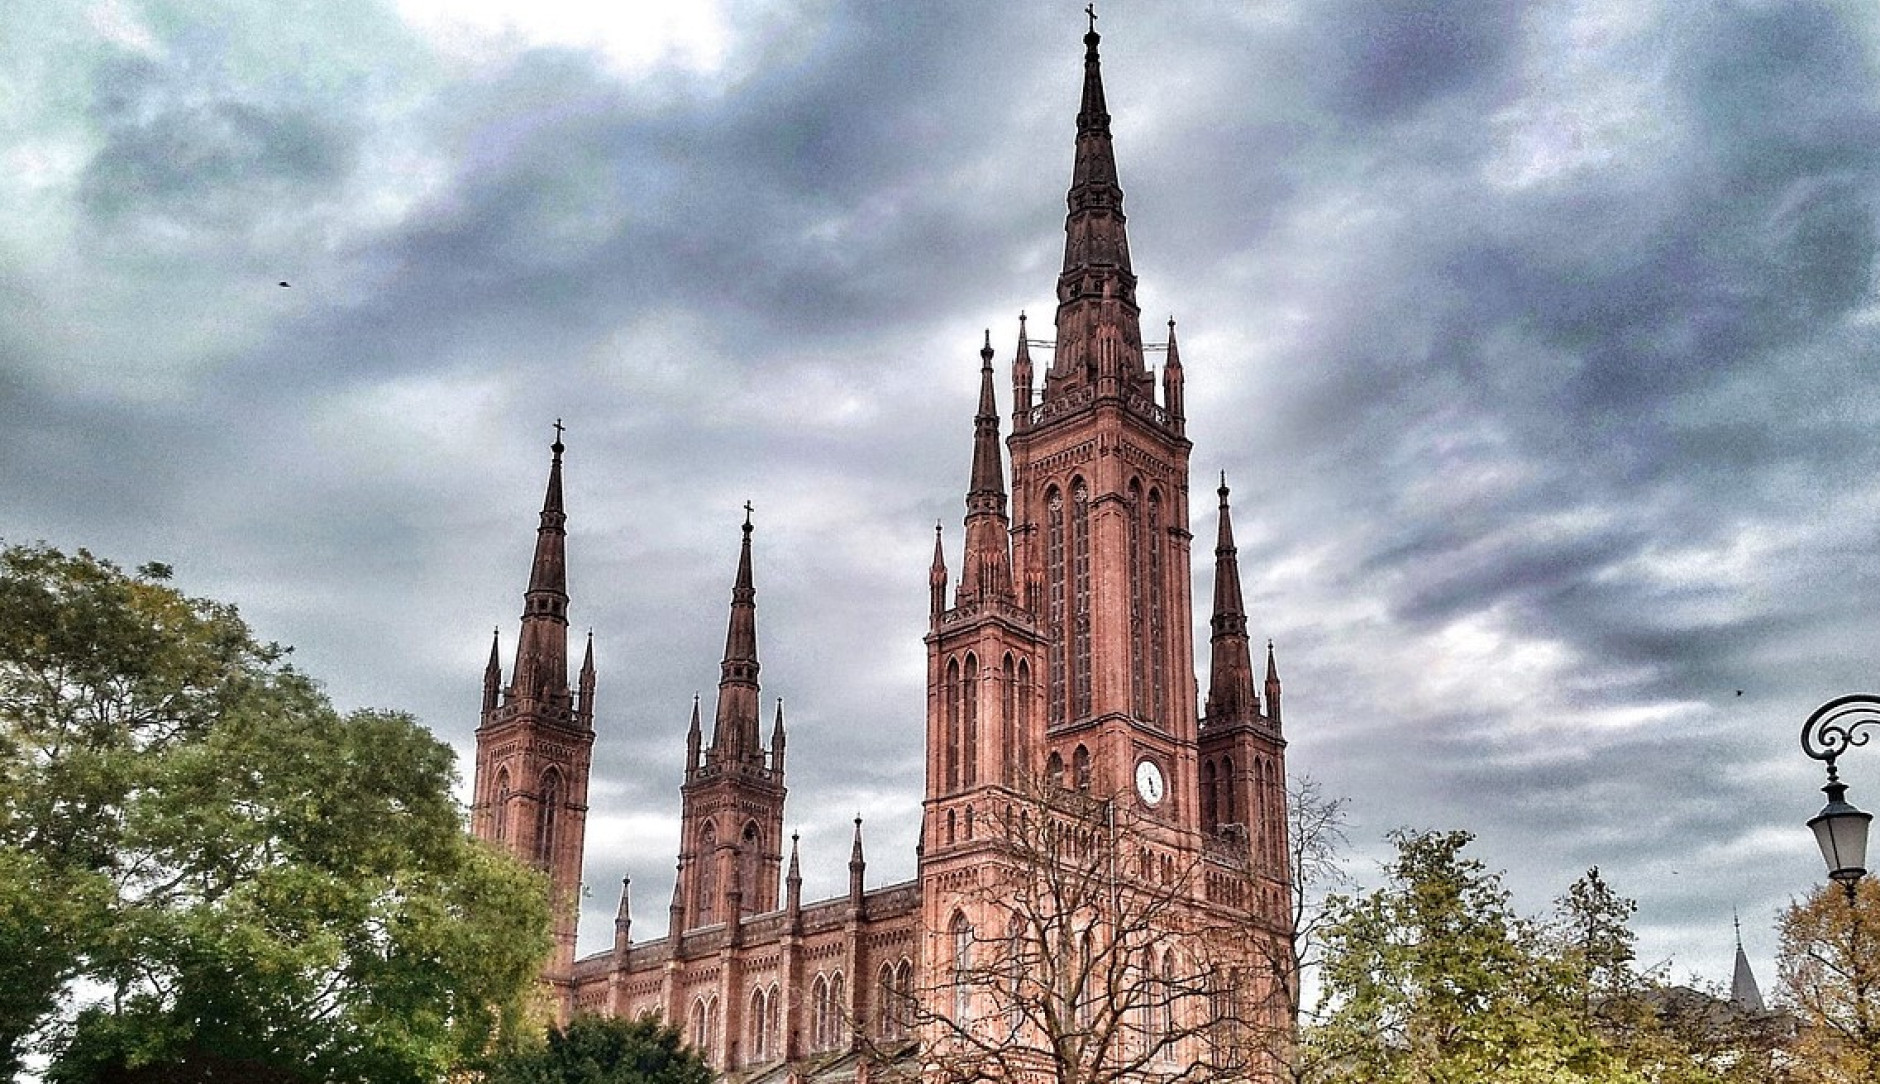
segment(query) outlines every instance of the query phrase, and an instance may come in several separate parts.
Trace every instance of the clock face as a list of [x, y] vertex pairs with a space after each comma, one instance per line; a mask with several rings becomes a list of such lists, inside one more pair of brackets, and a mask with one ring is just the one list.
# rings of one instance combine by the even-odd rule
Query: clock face
[[1150, 806], [1157, 806], [1164, 797], [1166, 790], [1163, 775], [1158, 765], [1153, 760], [1143, 759], [1136, 766], [1135, 781], [1138, 792], [1144, 803]]

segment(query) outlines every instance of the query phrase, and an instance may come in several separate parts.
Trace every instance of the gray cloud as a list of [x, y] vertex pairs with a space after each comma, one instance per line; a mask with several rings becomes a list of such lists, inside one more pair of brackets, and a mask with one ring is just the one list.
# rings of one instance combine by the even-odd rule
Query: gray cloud
[[[1048, 338], [1080, 60], [1081, 19], [1042, 11], [842, 4], [766, 12], [737, 27], [724, 69], [623, 73], [595, 52], [491, 42], [472, 60], [444, 56], [386, 9], [362, 2], [302, 20], [235, 5], [216, 29], [181, 17], [136, 46], [60, 23], [73, 64], [9, 74], [38, 89], [32, 121], [8, 129], [12, 215], [1, 262], [0, 534], [176, 563], [185, 587], [233, 599], [347, 704], [405, 705], [466, 751], [490, 626], [512, 644], [552, 418], [567, 418], [574, 623], [594, 628], [601, 673], [589, 932], [603, 931], [623, 870], [652, 933], [668, 891], [683, 730], [694, 691], [710, 714], [742, 501], [755, 500], [765, 704], [788, 701], [792, 800], [813, 894], [840, 892], [851, 816], [867, 815], [871, 880], [910, 876], [919, 787], [925, 573], [936, 518], [956, 550], [981, 328], [1008, 354], [1021, 307]], [[1363, 841], [1394, 825], [1469, 826], [1533, 911], [1594, 862], [1641, 901], [1647, 954], [1722, 975], [1730, 903], [1742, 904], [1759, 964], [1774, 948], [1765, 919], [1818, 874], [1798, 825], [1818, 802], [1790, 732], [1815, 701], [1867, 682], [1877, 520], [1872, 305], [1876, 25], [1869, 12], [1825, 5], [1626, 11], [1349, 3], [1259, 14], [1231, 5], [1103, 12], [1105, 69], [1147, 320], [1180, 315], [1198, 478], [1228, 470], [1256, 633], [1278, 640], [1295, 767], [1354, 797]], [[1194, 597], [1210, 597], [1204, 545]]]

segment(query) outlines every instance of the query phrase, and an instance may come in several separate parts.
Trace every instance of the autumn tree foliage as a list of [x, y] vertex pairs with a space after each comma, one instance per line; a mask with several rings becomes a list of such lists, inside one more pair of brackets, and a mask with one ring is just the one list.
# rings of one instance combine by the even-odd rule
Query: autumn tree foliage
[[1778, 968], [1782, 1002], [1795, 1016], [1794, 1079], [1807, 1084], [1850, 1084], [1880, 1080], [1880, 880], [1868, 875], [1858, 883], [1856, 896], [1851, 902], [1840, 884], [1827, 884], [1789, 908], [1780, 919]]
[[1467, 832], [1402, 832], [1391, 836], [1396, 851], [1381, 888], [1332, 900], [1325, 930], [1318, 1013], [1301, 1040], [1311, 1079], [1342, 1084], [1437, 1084], [1443, 1082], [1726, 1084], [1779, 1081], [1787, 1063], [1769, 1019], [1697, 992], [1670, 987], [1659, 974], [1638, 969], [1629, 921], [1636, 907], [1592, 868], [1560, 897], [1552, 914], [1538, 920], [1516, 913], [1499, 876], [1465, 851], [1472, 838]]
[[285, 648], [256, 641], [233, 607], [177, 592], [157, 564], [129, 575], [108, 561], [38, 545], [0, 549], [0, 1072], [16, 1070], [28, 1052], [50, 1057], [50, 1081], [218, 1079], [399, 1082], [430, 1080], [481, 1051], [504, 1017], [522, 1012], [548, 944], [545, 891], [539, 876], [468, 840], [453, 797], [453, 753], [405, 715], [383, 711], [337, 712], [312, 681], [285, 664]]

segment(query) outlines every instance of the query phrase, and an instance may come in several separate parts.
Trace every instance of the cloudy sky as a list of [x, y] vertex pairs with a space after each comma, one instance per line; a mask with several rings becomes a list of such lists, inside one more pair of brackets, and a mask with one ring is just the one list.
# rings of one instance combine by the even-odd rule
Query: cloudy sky
[[[689, 701], [715, 685], [743, 501], [754, 500], [764, 696], [788, 701], [791, 804], [812, 897], [841, 891], [849, 818], [866, 816], [872, 883], [910, 877], [920, 780], [926, 571], [936, 519], [958, 540], [981, 330], [1009, 357], [1021, 309], [1048, 338], [1079, 81], [1083, 3], [611, 2], [579, 0], [79, 0], [0, 7], [0, 537], [173, 563], [184, 589], [237, 602], [262, 635], [288, 643], [342, 706], [402, 706], [467, 755], [492, 626], [512, 646], [554, 419], [566, 419], [572, 621], [594, 631], [601, 681], [583, 951], [603, 945], [619, 876], [631, 872], [646, 934], [664, 926]], [[1727, 980], [1732, 906], [1768, 987], [1776, 909], [1821, 877], [1803, 822], [1820, 805], [1818, 767], [1797, 751], [1798, 724], [1823, 698], [1875, 686], [1880, 474], [1873, 281], [1880, 154], [1880, 11], [1867, 4], [1307, 0], [1177, 4], [1112, 1], [1101, 6], [1105, 71], [1146, 323], [1179, 317], [1199, 485], [1229, 474], [1254, 631], [1279, 643], [1293, 768], [1352, 800], [1355, 870], [1369, 877], [1391, 827], [1468, 827], [1525, 910], [1540, 911], [1590, 864], [1638, 901], [1643, 955], [1683, 976]], [[1880, 806], [1880, 753], [1848, 761], [1855, 802]]]

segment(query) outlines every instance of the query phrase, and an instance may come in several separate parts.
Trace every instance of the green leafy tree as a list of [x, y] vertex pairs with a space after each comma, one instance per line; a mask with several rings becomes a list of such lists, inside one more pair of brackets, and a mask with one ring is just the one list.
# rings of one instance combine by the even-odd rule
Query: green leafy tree
[[1840, 884], [1825, 885], [1803, 900], [1792, 904], [1779, 921], [1778, 971], [1783, 1003], [1796, 1017], [1795, 1079], [1813, 1084], [1867, 1084], [1880, 1078], [1880, 881], [1870, 876], [1859, 882], [1856, 900], [1851, 904]]
[[1462, 852], [1472, 837], [1463, 832], [1398, 832], [1391, 838], [1398, 852], [1382, 889], [1333, 901], [1321, 971], [1320, 1023], [1307, 1036], [1327, 1079], [1371, 1082], [1564, 1081], [1636, 1079], [1609, 1060], [1573, 1005], [1571, 971], [1547, 949], [1541, 928], [1513, 913], [1499, 876]]
[[484, 1077], [485, 1084], [708, 1084], [713, 1075], [698, 1053], [683, 1045], [678, 1028], [648, 1016], [630, 1020], [579, 1015], [564, 1028], [550, 1028], [543, 1039], [519, 1045], [490, 1059]]
[[546, 890], [539, 876], [472, 841], [463, 833], [451, 751], [403, 714], [335, 711], [313, 682], [284, 664], [285, 649], [256, 641], [233, 607], [176, 592], [160, 565], [130, 575], [91, 555], [35, 546], [0, 549], [0, 986], [0, 1069], [14, 1069], [28, 1048], [54, 1054], [47, 1078], [62, 1084], [103, 1079], [427, 1081], [482, 1050], [492, 1033], [524, 1012], [548, 944]]

